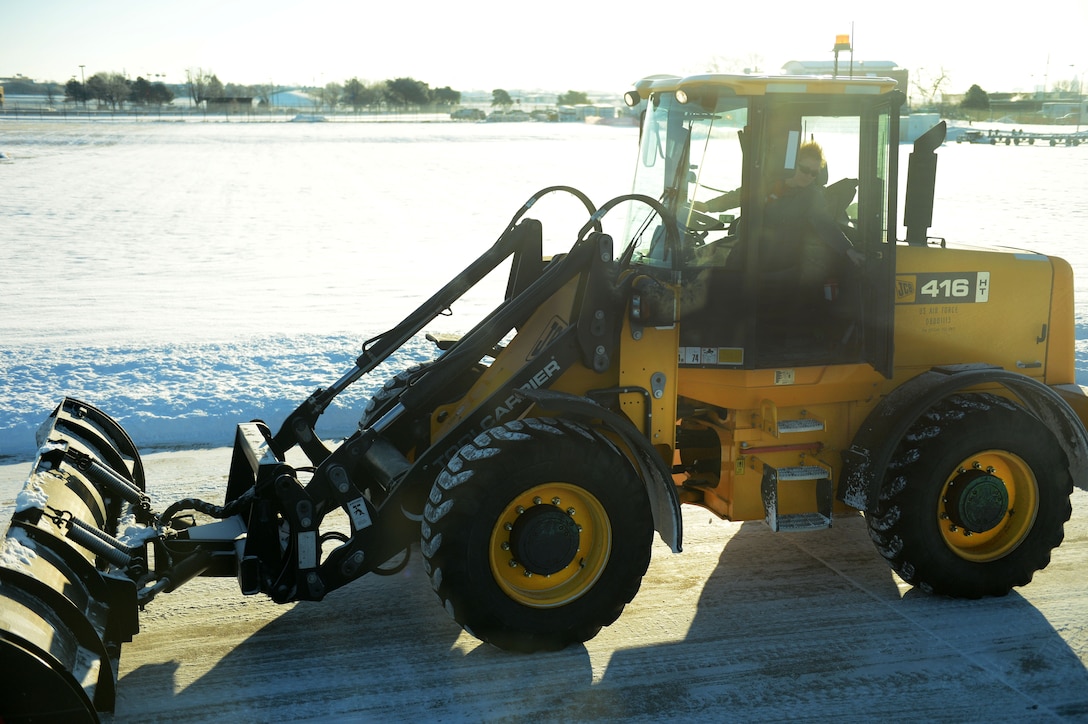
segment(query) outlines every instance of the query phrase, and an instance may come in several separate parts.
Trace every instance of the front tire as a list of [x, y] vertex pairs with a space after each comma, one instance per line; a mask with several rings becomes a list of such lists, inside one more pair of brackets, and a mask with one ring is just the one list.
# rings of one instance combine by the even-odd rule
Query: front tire
[[[421, 363], [415, 364], [386, 380], [382, 387], [368, 401], [358, 424], [360, 430], [370, 427], [385, 413], [389, 411], [407, 388], [430, 369], [438, 360], [433, 359]], [[421, 415], [408, 422], [400, 422], [384, 432], [384, 437], [412, 459], [417, 452], [429, 447], [431, 419], [429, 415]], [[473, 365], [467, 369], [446, 388], [444, 399], [436, 404], [446, 404], [463, 396], [482, 374], [479, 365]]]
[[1064, 538], [1064, 524], [1071, 515], [1072, 480], [1065, 455], [1051, 431], [1041, 421], [1008, 400], [991, 394], [959, 394], [943, 400], [919, 418], [900, 442], [888, 468], [876, 510], [866, 516], [870, 537], [898, 575], [910, 584], [935, 593], [968, 598], [1006, 594], [1013, 587], [1029, 583], [1035, 572], [1049, 564], [1051, 552]]
[[451, 616], [469, 633], [500, 648], [521, 651], [554, 650], [592, 638], [604, 626], [613, 623], [637, 592], [649, 562], [653, 531], [652, 516], [644, 486], [627, 458], [609, 441], [590, 428], [561, 419], [529, 418], [492, 428], [461, 448], [437, 479], [425, 510], [421, 536], [424, 562], [433, 587]]

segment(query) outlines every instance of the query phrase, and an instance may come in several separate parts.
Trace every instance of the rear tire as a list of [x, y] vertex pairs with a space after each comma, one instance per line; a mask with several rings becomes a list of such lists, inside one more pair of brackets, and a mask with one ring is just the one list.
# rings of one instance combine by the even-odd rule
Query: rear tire
[[928, 591], [958, 597], [975, 598], [987, 595], [1005, 595], [1013, 587], [1027, 584], [1050, 560], [1051, 552], [1064, 538], [1064, 524], [1071, 515], [1072, 480], [1065, 455], [1052, 432], [1039, 420], [1009, 400], [990, 394], [961, 394], [943, 400], [918, 419], [899, 444], [886, 473], [876, 511], [866, 516], [870, 537], [898, 575], [907, 582]]
[[602, 627], [613, 623], [637, 592], [649, 562], [653, 531], [652, 517], [645, 488], [629, 461], [613, 444], [592, 429], [565, 420], [530, 418], [501, 425], [480, 435], [456, 454], [433, 486], [422, 524], [422, 548], [425, 566], [435, 590], [447, 611], [467, 632], [500, 648], [519, 651], [554, 650], [592, 638]]

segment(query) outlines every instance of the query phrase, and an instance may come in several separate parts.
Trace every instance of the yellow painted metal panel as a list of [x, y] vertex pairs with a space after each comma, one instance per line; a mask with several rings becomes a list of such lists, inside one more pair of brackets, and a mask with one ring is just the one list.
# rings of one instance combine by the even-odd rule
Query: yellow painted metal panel
[[1030, 253], [1016, 254], [978, 250], [901, 247], [897, 250], [895, 317], [895, 359], [897, 368], [981, 362], [994, 364], [1035, 377], [1042, 377], [1047, 360], [1047, 339], [1050, 322], [1053, 269], [1048, 257]]

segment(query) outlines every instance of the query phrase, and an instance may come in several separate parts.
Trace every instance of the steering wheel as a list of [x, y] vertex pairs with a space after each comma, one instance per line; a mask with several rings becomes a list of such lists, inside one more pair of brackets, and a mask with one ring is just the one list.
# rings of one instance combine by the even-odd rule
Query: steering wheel
[[689, 205], [685, 205], [679, 217], [685, 220], [687, 229], [697, 232], [706, 232], [726, 229], [727, 225], [722, 221], [707, 214], [700, 212]]

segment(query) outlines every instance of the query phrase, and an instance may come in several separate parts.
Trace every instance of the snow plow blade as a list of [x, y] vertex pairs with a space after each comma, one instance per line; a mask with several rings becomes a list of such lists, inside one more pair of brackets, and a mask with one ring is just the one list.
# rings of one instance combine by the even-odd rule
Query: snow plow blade
[[130, 547], [117, 538], [121, 518], [143, 519], [149, 509], [140, 459], [129, 437], [113, 419], [91, 406], [66, 397], [37, 432], [38, 456], [16, 501], [16, 509], [0, 545], [0, 676], [4, 682], [0, 703], [0, 721], [98, 721], [97, 711], [113, 711], [120, 649], [138, 630], [137, 588], [131, 579], [111, 573], [111, 569], [130, 568], [143, 557], [142, 546]]

